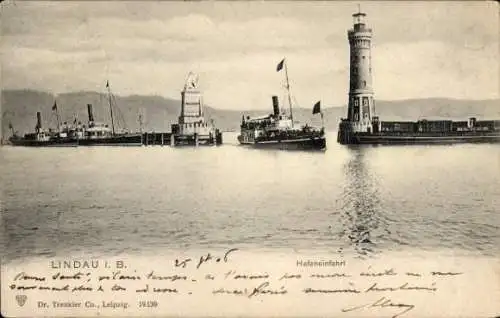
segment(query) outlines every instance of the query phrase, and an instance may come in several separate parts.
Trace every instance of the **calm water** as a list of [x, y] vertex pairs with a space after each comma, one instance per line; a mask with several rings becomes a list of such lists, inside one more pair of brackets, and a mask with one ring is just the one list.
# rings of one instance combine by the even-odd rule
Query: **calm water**
[[150, 254], [165, 250], [192, 248], [279, 248], [334, 251], [367, 255], [393, 251], [449, 249], [486, 255], [500, 255], [500, 145], [408, 146], [387, 146], [350, 148], [336, 144], [333, 132], [329, 137], [328, 151], [322, 153], [290, 152], [242, 148], [236, 144], [235, 134], [225, 134], [226, 144], [218, 148], [178, 149], [167, 147], [115, 148], [110, 147], [37, 149], [0, 147], [2, 200], [0, 224], [0, 245], [5, 246], [0, 255], [7, 261], [29, 256], [52, 257], [84, 252], [91, 255]]

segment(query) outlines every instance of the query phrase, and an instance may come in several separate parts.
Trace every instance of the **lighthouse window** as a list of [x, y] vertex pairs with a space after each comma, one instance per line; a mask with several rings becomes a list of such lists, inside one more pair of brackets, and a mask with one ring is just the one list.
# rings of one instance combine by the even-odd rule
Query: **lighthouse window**
[[362, 59], [365, 59], [365, 56], [362, 56]]
[[366, 81], [363, 81], [363, 87], [367, 88], [366, 87]]
[[363, 99], [363, 106], [368, 106], [368, 97], [363, 97], [362, 101]]

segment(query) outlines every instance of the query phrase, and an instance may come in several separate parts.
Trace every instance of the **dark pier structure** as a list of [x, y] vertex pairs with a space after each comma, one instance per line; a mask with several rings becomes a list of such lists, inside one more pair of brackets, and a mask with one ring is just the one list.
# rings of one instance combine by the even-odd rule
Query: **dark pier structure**
[[169, 146], [170, 144], [171, 135], [173, 135], [169, 132], [146, 132], [142, 134], [142, 143], [147, 146], [154, 145]]
[[142, 144], [146, 146], [171, 146], [190, 145], [194, 146], [209, 145], [220, 145], [223, 143], [222, 134], [217, 128], [212, 136], [210, 133], [207, 139], [206, 136], [199, 136], [195, 134], [189, 136], [183, 135], [179, 135], [175, 133], [169, 132], [146, 132], [142, 134]]
[[223, 142], [222, 136], [222, 132], [217, 129], [214, 135], [209, 137], [208, 139], [203, 136], [202, 135], [200, 139], [198, 135], [186, 136], [180, 136], [175, 134], [171, 132], [146, 132], [142, 134], [142, 144], [146, 146], [168, 146], [191, 145], [195, 146], [208, 145], [221, 145]]

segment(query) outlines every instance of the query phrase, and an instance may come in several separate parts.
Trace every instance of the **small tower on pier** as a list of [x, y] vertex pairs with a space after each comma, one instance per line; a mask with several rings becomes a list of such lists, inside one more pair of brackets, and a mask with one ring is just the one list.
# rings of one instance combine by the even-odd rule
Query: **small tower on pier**
[[178, 122], [181, 134], [192, 133], [197, 132], [195, 128], [198, 127], [202, 127], [206, 126], [203, 111], [203, 106], [202, 95], [198, 87], [198, 76], [190, 72], [185, 83], [184, 89], [181, 93], [181, 113], [178, 119]]
[[347, 121], [352, 132], [372, 132], [372, 122], [374, 114], [374, 106], [372, 82], [371, 49], [372, 30], [366, 26], [365, 20], [366, 14], [359, 9], [357, 13], [353, 14], [354, 21], [352, 29], [348, 30], [348, 37], [350, 48], [350, 78], [348, 108]]
[[177, 123], [171, 125], [171, 129], [172, 133], [170, 142], [172, 146], [179, 145], [197, 145], [201, 144], [210, 145], [217, 145], [222, 144], [222, 134], [219, 129], [214, 128], [213, 119], [208, 123], [204, 117], [204, 110], [202, 94], [198, 86], [198, 76], [190, 72], [185, 83], [183, 91], [181, 93], [181, 112]]

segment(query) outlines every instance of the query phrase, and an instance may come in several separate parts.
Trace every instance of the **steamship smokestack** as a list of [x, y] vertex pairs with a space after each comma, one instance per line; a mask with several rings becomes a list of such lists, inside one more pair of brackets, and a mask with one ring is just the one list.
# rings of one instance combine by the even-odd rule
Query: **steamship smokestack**
[[280, 112], [279, 108], [279, 104], [278, 97], [276, 96], [272, 96], [273, 108], [275, 117], [276, 116], [278, 116]]
[[88, 116], [89, 122], [94, 122], [93, 112], [92, 105], [93, 104], [87, 104], [88, 112]]
[[37, 112], [36, 115], [37, 113], [37, 119], [36, 130], [38, 130], [42, 128], [41, 112]]

